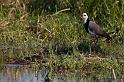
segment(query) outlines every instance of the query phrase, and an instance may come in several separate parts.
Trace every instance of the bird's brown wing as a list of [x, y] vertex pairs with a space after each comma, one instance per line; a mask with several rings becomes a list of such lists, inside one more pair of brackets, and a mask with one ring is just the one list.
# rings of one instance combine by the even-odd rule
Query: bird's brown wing
[[89, 30], [90, 30], [96, 34], [97, 35], [105, 37], [109, 35], [104, 31], [104, 30], [99, 27], [100, 26], [95, 23], [96, 22], [90, 21], [89, 24]]

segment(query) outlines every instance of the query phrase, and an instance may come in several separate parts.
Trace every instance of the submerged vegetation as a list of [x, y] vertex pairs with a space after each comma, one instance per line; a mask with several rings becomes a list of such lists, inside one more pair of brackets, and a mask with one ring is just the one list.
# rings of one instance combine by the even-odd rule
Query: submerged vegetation
[[[70, 71], [82, 71], [82, 73], [89, 75], [99, 71], [100, 70], [104, 73], [109, 74], [108, 71], [114, 69], [116, 74], [119, 76], [124, 75], [124, 69], [123, 71], [124, 65], [124, 42], [123, 44], [124, 36], [124, 1], [122, 0], [81, 0], [44, 0], [1, 0], [0, 3], [0, 62], [3, 63], [7, 62], [15, 61], [15, 59], [20, 59], [28, 61], [32, 61], [34, 56], [35, 57], [34, 61], [45, 61], [45, 65], [43, 62], [43, 65], [52, 67], [57, 70], [58, 68], [65, 69], [70, 69]], [[100, 38], [98, 44], [94, 47], [92, 45], [92, 57], [86, 57], [89, 53], [89, 45], [91, 42], [91, 37], [85, 32], [82, 21], [80, 16], [83, 12], [87, 12], [91, 20], [93, 20], [109, 33], [113, 40], [109, 43], [106, 42], [104, 38]], [[86, 70], [88, 72], [83, 72]], [[38, 54], [38, 58], [36, 57]]]

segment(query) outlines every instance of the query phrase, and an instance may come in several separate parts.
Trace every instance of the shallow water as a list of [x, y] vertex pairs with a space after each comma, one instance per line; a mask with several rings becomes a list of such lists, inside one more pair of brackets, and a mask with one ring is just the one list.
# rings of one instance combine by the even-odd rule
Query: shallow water
[[124, 82], [124, 80], [122, 79], [115, 79], [117, 80], [110, 78], [103, 78], [105, 79], [101, 78], [103, 79], [99, 78], [90, 78], [86, 77], [88, 78], [84, 77], [86, 78], [80, 77], [73, 77], [69, 78], [62, 75], [51, 76], [53, 77], [49, 79], [51, 80], [48, 80], [49, 76], [48, 78], [49, 74], [48, 76], [48, 70], [46, 68], [42, 67], [39, 69], [38, 69], [34, 67], [19, 65], [9, 64], [5, 64], [7, 65], [1, 65], [0, 76], [0, 82]]

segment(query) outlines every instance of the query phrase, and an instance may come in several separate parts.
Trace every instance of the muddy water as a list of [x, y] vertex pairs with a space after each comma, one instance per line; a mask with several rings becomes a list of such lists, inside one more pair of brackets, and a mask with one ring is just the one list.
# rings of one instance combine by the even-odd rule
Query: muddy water
[[115, 79], [117, 80], [110, 78], [103, 78], [105, 79], [101, 78], [103, 79], [99, 78], [90, 78], [86, 77], [88, 78], [84, 77], [86, 78], [78, 77], [73, 77], [69, 78], [62, 75], [55, 75], [49, 78], [50, 75], [53, 75], [51, 74], [49, 74], [48, 70], [46, 68], [42, 67], [39, 69], [38, 69], [34, 67], [27, 66], [17, 65], [8, 64], [6, 65], [1, 65], [0, 70], [0, 82], [124, 82], [124, 80], [122, 79]]

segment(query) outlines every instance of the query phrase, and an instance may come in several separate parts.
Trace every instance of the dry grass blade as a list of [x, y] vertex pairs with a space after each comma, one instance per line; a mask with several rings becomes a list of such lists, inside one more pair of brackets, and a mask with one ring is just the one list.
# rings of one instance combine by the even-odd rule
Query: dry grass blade
[[71, 9], [69, 8], [65, 9], [59, 11], [52, 15], [56, 15], [60, 13], [65, 11], [69, 11]]

